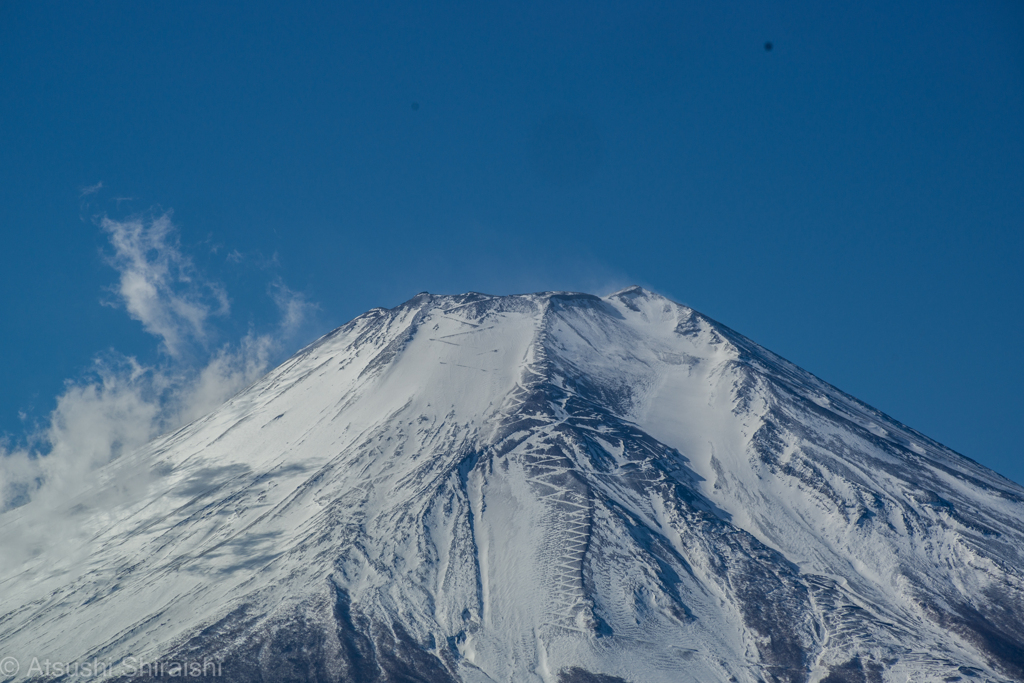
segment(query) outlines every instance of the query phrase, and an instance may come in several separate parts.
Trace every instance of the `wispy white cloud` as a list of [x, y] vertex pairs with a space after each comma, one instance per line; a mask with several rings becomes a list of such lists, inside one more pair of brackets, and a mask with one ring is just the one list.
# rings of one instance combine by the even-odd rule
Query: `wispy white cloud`
[[121, 222], [105, 217], [99, 222], [114, 251], [108, 262], [120, 273], [120, 281], [115, 289], [118, 303], [124, 306], [132, 318], [141, 322], [145, 330], [160, 338], [166, 352], [173, 356], [180, 356], [183, 346], [191, 341], [205, 343], [208, 337], [207, 322], [211, 317], [228, 315], [230, 307], [226, 291], [220, 284], [206, 280], [196, 269], [190, 258], [182, 254], [169, 212], [154, 218], [135, 217]]
[[[44, 545], [68, 541], [68, 501], [79, 499], [92, 485], [102, 466], [157, 437], [204, 415], [262, 376], [308, 322], [317, 306], [275, 277], [266, 288], [280, 315], [277, 324], [266, 332], [249, 331], [243, 338], [214, 346], [211, 341], [220, 337], [214, 323], [229, 313], [228, 296], [223, 286], [202, 274], [183, 250], [169, 213], [150, 218], [102, 219], [99, 225], [110, 241], [109, 263], [119, 275], [114, 301], [155, 337], [165, 353], [156, 365], [147, 365], [114, 350], [99, 355], [87, 375], [67, 383], [45, 425], [28, 436], [24, 447], [14, 448], [0, 443], [0, 515], [16, 514], [18, 523], [0, 524], [0, 547], [4, 548], [2, 563], [10, 567], [41, 551]], [[56, 523], [63, 533], [38, 533]], [[113, 499], [92, 504], [114, 504]]]
[[81, 188], [79, 192], [79, 198], [83, 198], [96, 193], [103, 188], [104, 185], [102, 181], [100, 181], [93, 185]]
[[291, 337], [300, 331], [303, 325], [307, 323], [319, 308], [317, 304], [309, 301], [305, 295], [290, 288], [278, 277], [268, 287], [268, 292], [278, 308], [280, 315], [280, 333], [286, 337]]

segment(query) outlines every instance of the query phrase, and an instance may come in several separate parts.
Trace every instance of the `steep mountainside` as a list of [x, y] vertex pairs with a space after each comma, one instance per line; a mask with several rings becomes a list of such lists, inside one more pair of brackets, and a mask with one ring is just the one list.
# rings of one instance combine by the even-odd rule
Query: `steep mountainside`
[[[380, 681], [589, 683], [711, 681], [1024, 681], [1024, 489], [848, 396], [716, 322], [638, 287], [602, 298], [584, 294], [418, 296], [392, 310], [374, 309], [317, 341], [213, 413], [106, 466], [101, 481], [67, 504], [66, 519], [84, 532], [0, 580], [0, 653], [66, 662], [94, 660], [112, 664], [103, 673], [116, 680], [149, 680], [135, 662], [217, 660], [226, 681]], [[0, 517], [8, 534], [30, 510], [17, 509]]]

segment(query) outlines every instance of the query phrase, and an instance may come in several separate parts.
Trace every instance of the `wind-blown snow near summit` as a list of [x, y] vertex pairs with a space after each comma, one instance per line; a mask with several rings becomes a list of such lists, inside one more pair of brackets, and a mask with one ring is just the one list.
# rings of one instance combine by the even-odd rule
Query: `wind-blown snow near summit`
[[[693, 310], [635, 286], [604, 298], [571, 292], [508, 296], [422, 294], [391, 310], [374, 309], [322, 338], [207, 416], [105, 466], [100, 483], [67, 502], [66, 520], [80, 530], [74, 543], [46, 550], [0, 580], [0, 654], [60, 661], [103, 660], [110, 680], [149, 680], [132, 662], [217, 660], [227, 681], [377, 681], [592, 683], [710, 681], [1009, 681], [1024, 677], [1024, 489], [865, 405]], [[31, 505], [0, 515], [0, 536], [17, 533]]]

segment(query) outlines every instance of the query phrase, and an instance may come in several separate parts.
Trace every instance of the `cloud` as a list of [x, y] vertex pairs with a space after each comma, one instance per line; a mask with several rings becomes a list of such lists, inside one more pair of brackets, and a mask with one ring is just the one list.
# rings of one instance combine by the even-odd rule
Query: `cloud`
[[225, 287], [205, 276], [184, 253], [169, 212], [155, 217], [134, 217], [119, 221], [103, 217], [99, 224], [113, 249], [107, 260], [118, 274], [114, 301], [156, 338], [163, 353], [156, 364], [147, 365], [112, 349], [97, 356], [86, 375], [67, 382], [44, 426], [27, 435], [21, 448], [0, 443], [0, 546], [4, 549], [0, 570], [12, 569], [58, 543], [71, 547], [89, 535], [75, 526], [74, 519], [83, 519], [82, 510], [117, 504], [153, 475], [148, 464], [124, 475], [138, 479], [130, 487], [127, 482], [105, 482], [102, 497], [94, 494], [103, 466], [154, 439], [208, 413], [265, 374], [309, 322], [317, 306], [276, 277], [267, 286], [267, 293], [278, 309], [279, 321], [267, 331], [249, 330], [242, 338], [214, 346], [210, 340], [223, 337], [214, 323], [230, 314]]
[[319, 306], [309, 301], [304, 294], [291, 290], [278, 277], [268, 287], [268, 292], [278, 309], [281, 317], [280, 324], [281, 333], [288, 338], [298, 333], [301, 329], [311, 318], [314, 312], [319, 310]]
[[103, 182], [99, 181], [94, 185], [85, 187], [80, 189], [79, 194], [79, 198], [83, 198], [96, 193], [104, 187]]
[[230, 309], [228, 297], [223, 287], [202, 277], [188, 257], [181, 252], [170, 213], [153, 218], [135, 217], [122, 222], [103, 217], [99, 223], [115, 252], [107, 260], [120, 273], [120, 282], [115, 289], [118, 303], [124, 306], [132, 318], [141, 322], [145, 330], [161, 339], [163, 348], [170, 356], [178, 356], [190, 341], [205, 343], [208, 338], [207, 321], [214, 316], [226, 316]]

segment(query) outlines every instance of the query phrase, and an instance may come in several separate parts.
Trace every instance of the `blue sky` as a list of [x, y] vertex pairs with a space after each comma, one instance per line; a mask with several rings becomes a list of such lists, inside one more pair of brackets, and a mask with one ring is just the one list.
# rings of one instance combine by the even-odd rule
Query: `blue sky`
[[[0, 322], [0, 428], [13, 449], [45, 428], [59, 400], [98, 382], [135, 381], [131, 367], [149, 368], [149, 393], [164, 391], [153, 378], [199, 377], [218, 358], [240, 378], [373, 306], [393, 306], [421, 291], [508, 293], [562, 288], [604, 293], [638, 282], [712, 316], [897, 419], [1022, 483], [1024, 454], [1018, 434], [1024, 407], [1024, 124], [1024, 4], [1008, 2], [711, 3], [269, 3], [0, 2]], [[150, 309], [131, 283], [138, 264], [164, 271]], [[190, 328], [186, 308], [202, 318]]]

